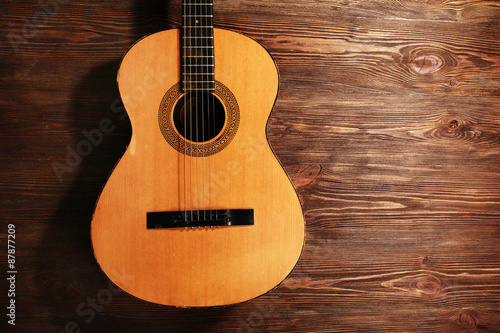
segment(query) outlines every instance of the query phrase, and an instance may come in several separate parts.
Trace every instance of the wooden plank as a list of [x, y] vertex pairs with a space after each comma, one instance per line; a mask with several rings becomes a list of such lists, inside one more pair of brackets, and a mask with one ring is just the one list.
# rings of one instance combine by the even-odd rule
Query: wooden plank
[[[272, 53], [280, 72], [280, 92], [268, 126], [268, 138], [300, 194], [306, 219], [306, 245], [298, 266], [284, 283], [262, 298], [230, 307], [210, 309], [176, 309], [143, 302], [113, 288], [96, 263], [90, 245], [90, 220], [95, 201], [110, 172], [130, 140], [130, 125], [117, 101], [116, 74], [122, 56], [135, 41], [148, 34], [181, 25], [181, 1], [24, 1], [2, 2], [2, 26], [0, 78], [1, 137], [0, 210], [4, 226], [0, 237], [5, 238], [8, 223], [15, 223], [17, 232], [16, 328], [24, 331], [63, 332], [68, 323], [85, 332], [184, 332], [491, 332], [500, 331], [500, 233], [499, 106], [500, 98], [500, 4], [491, 1], [335, 0], [321, 1], [305, 0], [273, 2], [258, 0], [215, 1], [215, 26], [245, 33], [265, 46]], [[97, 129], [105, 117], [116, 127], [83, 156], [76, 151], [90, 139], [82, 132]], [[54, 165], [67, 166], [64, 173], [54, 171]], [[88, 305], [95, 298], [96, 308]]]

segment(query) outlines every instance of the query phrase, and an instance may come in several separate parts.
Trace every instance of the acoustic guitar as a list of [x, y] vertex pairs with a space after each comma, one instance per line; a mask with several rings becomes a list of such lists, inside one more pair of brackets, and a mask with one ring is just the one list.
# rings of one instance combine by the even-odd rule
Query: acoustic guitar
[[266, 136], [266, 125], [278, 91], [278, 71], [269, 53], [254, 40], [232, 31], [213, 28], [213, 2], [208, 0], [183, 0], [183, 28], [163, 31], [139, 40], [123, 58], [118, 74], [119, 90], [132, 125], [132, 137], [126, 151], [112, 172], [97, 202], [91, 226], [91, 235], [94, 254], [102, 270], [116, 285], [135, 297], [151, 302], [180, 307], [218, 306], [242, 302], [266, 293], [278, 285], [291, 273], [301, 254], [304, 241], [304, 220], [299, 199], [289, 179], [269, 146]]

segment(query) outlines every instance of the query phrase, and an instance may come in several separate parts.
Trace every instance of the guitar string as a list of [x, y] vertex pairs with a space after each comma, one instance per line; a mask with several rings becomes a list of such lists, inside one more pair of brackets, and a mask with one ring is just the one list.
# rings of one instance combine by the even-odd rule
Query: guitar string
[[198, 191], [199, 197], [201, 194], [201, 199], [202, 203], [201, 207], [203, 212], [203, 220], [206, 221], [206, 200], [205, 195], [206, 173], [206, 157], [205, 150], [206, 146], [205, 141], [205, 113], [207, 112], [205, 102], [205, 95], [207, 92], [207, 85], [205, 75], [204, 61], [207, 54], [206, 51], [206, 30], [205, 14], [207, 5], [202, 1], [200, 0], [198, 15], [196, 22], [201, 27], [197, 30], [199, 33], [197, 40], [197, 46], [199, 47], [198, 54], [201, 54], [200, 61], [201, 65], [198, 67], [197, 74], [197, 79], [200, 78], [199, 86], [202, 88], [199, 95], [201, 106], [201, 111], [200, 115], [201, 119], [201, 142], [200, 146], [201, 150], [201, 191]]
[[[206, 220], [206, 202], [205, 198], [206, 170], [206, 163], [205, 146], [206, 148], [205, 139], [205, 112], [207, 112], [205, 105], [205, 92], [204, 90], [201, 96], [202, 112], [201, 116], [202, 120], [202, 160], [203, 166], [202, 189], [203, 211], [203, 216], [205, 222]], [[203, 38], [199, 38], [200, 44], [202, 50], [207, 50], [205, 46], [206, 46], [206, 40], [207, 34], [201, 34]], [[204, 17], [206, 9], [204, 7], [205, 11], [201, 11], [201, 16], [199, 20], [201, 26], [205, 26]], [[200, 72], [204, 73], [205, 66], [201, 66], [202, 71]], [[206, 80], [205, 79], [203, 74], [202, 81]], [[201, 53], [205, 56], [205, 51]]]
[[[190, 186], [191, 192], [190, 190], [191, 202], [191, 223], [193, 220], [193, 205], [194, 207], [193, 193], [195, 192], [193, 188], [193, 157], [195, 157], [195, 153], [193, 147], [193, 141], [194, 137], [193, 132], [193, 105], [196, 101], [196, 87], [193, 88], [194, 84], [192, 70], [190, 70], [189, 79], [191, 89], [190, 104], [190, 153], [191, 151], [190, 158]], [[189, 22], [190, 32], [191, 30], [190, 37], [190, 41], [189, 46], [193, 45], [192, 44], [193, 36], [195, 35], [195, 31], [192, 26], [192, 22]], [[192, 3], [190, 3], [189, 8], [189, 17], [191, 18], [193, 14], [194, 9]], [[195, 59], [195, 64], [197, 57], [193, 53], [193, 49], [190, 47], [190, 51], [191, 59]]]
[[[193, 143], [192, 145], [193, 135], [192, 125], [193, 117], [193, 93], [192, 70], [194, 57], [193, 56], [192, 50], [189, 46], [192, 44], [193, 30], [188, 19], [192, 14], [192, 4], [188, 0], [186, 3], [187, 8], [186, 9], [187, 16], [185, 21], [188, 33], [185, 43], [185, 52], [188, 56], [189, 62], [189, 68], [187, 78], [185, 78], [187, 82], [186, 102], [185, 109], [186, 114], [189, 113], [186, 117], [186, 133], [185, 131], [186, 147], [189, 143], [188, 154], [189, 152], [189, 181], [186, 180], [186, 184], [187, 192], [189, 192], [189, 200], [188, 204], [190, 213], [190, 221], [193, 222], [193, 152]], [[189, 119], [189, 137], [187, 130], [187, 119]], [[185, 157], [187, 160], [188, 156], [186, 153]]]
[[[191, 142], [196, 148], [196, 144], [193, 144], [193, 142], [199, 142], [198, 139], [198, 96], [199, 92], [198, 81], [196, 76], [196, 72], [198, 72], [198, 68], [199, 56], [198, 52], [197, 43], [198, 31], [196, 27], [196, 23], [198, 7], [198, 1], [195, 1], [195, 5], [193, 8], [194, 15], [192, 12], [189, 17], [190, 21], [189, 24], [192, 28], [194, 32], [193, 36], [194, 42], [189, 45], [190, 49], [194, 51], [196, 68], [194, 74], [191, 72], [194, 77], [191, 81], [194, 87], [194, 112], [195, 132], [195, 136], [191, 131]], [[194, 159], [195, 168], [195, 189], [191, 193], [196, 201], [196, 209], [199, 210], [198, 193], [199, 184], [198, 181], [198, 151], [194, 152], [194, 149], [191, 155], [191, 159], [195, 158]], [[197, 219], [200, 220], [200, 215], [198, 210], [198, 214], [196, 214]]]
[[[199, 64], [197, 72], [197, 80], [200, 78], [199, 86], [201, 89], [199, 96], [201, 104], [201, 123], [202, 127], [201, 131], [202, 137], [202, 186], [201, 193], [198, 189], [198, 194], [202, 196], [203, 218], [206, 222], [207, 218], [207, 205], [206, 201], [207, 193], [207, 186], [206, 177], [207, 171], [206, 162], [206, 152], [205, 150], [207, 145], [205, 141], [205, 117], [209, 122], [210, 112], [210, 73], [208, 65], [211, 59], [211, 54], [209, 46], [210, 29], [209, 24], [210, 20], [209, 15], [211, 11], [210, 2], [200, 2], [199, 7], [197, 4], [198, 13], [199, 17], [197, 17], [196, 23], [200, 25], [197, 31], [200, 33], [195, 44], [199, 46], [198, 53], [202, 55], [199, 60]], [[209, 176], [210, 174], [210, 162], [209, 164]]]
[[[213, 28], [214, 22], [213, 24], [213, 4], [212, 9], [211, 13], [212, 17], [212, 63], [210, 67], [213, 75], [212, 79], [213, 81], [214, 89], [211, 95], [212, 108], [213, 112], [213, 116], [214, 118], [212, 127], [213, 131], [214, 140], [217, 135], [216, 129], [217, 119], [217, 113], [215, 109], [215, 32]], [[217, 202], [214, 202], [213, 204], [215, 215], [216, 222], [219, 218], [217, 208]], [[216, 189], [216, 180], [214, 175], [212, 180], [213, 184], [212, 189]], [[213, 159], [214, 163], [213, 170], [217, 170], [217, 159]], [[212, 195], [216, 196], [216, 193], [212, 193]]]
[[[196, 113], [196, 141], [199, 146], [200, 142], [199, 137], [200, 132], [198, 127], [200, 122], [199, 119], [200, 114], [199, 109], [201, 109], [201, 116], [203, 120], [203, 105], [201, 101], [201, 108], [199, 105], [199, 98], [203, 93], [203, 89], [202, 82], [199, 82], [198, 77], [199, 67], [198, 65], [195, 74], [195, 80], [197, 89], [196, 94], [196, 101], [197, 99], [195, 115]], [[197, 64], [202, 60], [202, 56], [201, 48], [199, 48], [199, 39], [200, 35], [198, 26], [200, 21], [200, 13], [201, 11], [199, 7], [203, 7], [198, 5], [198, 1], [196, 0], [196, 13], [194, 14], [196, 34], [195, 42], [195, 46], [196, 54], [201, 57], [197, 60]], [[197, 212], [197, 216], [198, 222], [200, 219], [200, 182], [199, 167], [200, 161], [199, 154], [199, 150], [197, 150], [196, 157], [196, 190]], [[203, 134], [202, 137], [203, 140]]]
[[[213, 89], [208, 97], [209, 101], [209, 105], [211, 102], [211, 109], [213, 113], [212, 134], [214, 140], [217, 133], [215, 128], [217, 121], [216, 116], [217, 114], [215, 108], [215, 96], [214, 98], [215, 92], [215, 36], [213, 26], [213, 1], [211, 1], [210, 11], [211, 19], [211, 32], [210, 36], [212, 37], [210, 41], [210, 45], [212, 46], [211, 51], [211, 57], [212, 55], [210, 66], [207, 66], [207, 70], [210, 69], [211, 76], [210, 78], [213, 83]], [[211, 209], [210, 213], [212, 217], [212, 207], [214, 207], [215, 215], [215, 219], [218, 220], [216, 202], [212, 204], [212, 200], [211, 203]], [[209, 189], [215, 188], [215, 177], [211, 177], [211, 181], [213, 182], [213, 187], [209, 185]], [[213, 170], [216, 170], [216, 159], [213, 159]], [[211, 191], [209, 194], [211, 199], [215, 195]]]
[[[182, 63], [183, 65], [181, 81], [182, 85], [181, 89], [184, 93], [183, 100], [182, 109], [184, 120], [184, 163], [184, 219], [187, 224], [187, 112], [186, 108], [187, 100], [187, 94], [188, 92], [186, 78], [187, 68], [189, 68], [188, 64], [187, 49], [183, 47], [181, 54], [183, 58]], [[186, 47], [188, 38], [187, 30], [186, 5], [187, 7], [186, 1], [183, 1], [183, 26], [182, 41], [181, 45]]]
[[[209, 66], [205, 66], [202, 68], [207, 70], [207, 82], [208, 87], [207, 96], [207, 117], [208, 135], [209, 139], [211, 139], [210, 130], [210, 113], [211, 109], [210, 100], [210, 96], [212, 89], [211, 83], [209, 81], [211, 80]], [[207, 32], [205, 35], [205, 45], [212, 46], [210, 37], [214, 34], [210, 34], [210, 30], [209, 26], [211, 22], [209, 15], [212, 13], [210, 2], [206, 7], [206, 22], [205, 26], [207, 26]], [[212, 53], [213, 48], [207, 47], [208, 55], [210, 56], [214, 55]], [[210, 205], [210, 220], [212, 220], [212, 208]], [[209, 161], [208, 168], [209, 172], [208, 174], [210, 177], [210, 159]], [[210, 62], [211, 58], [206, 58], [208, 59], [207, 64], [211, 63]], [[210, 190], [210, 180], [209, 178], [208, 190]], [[205, 209], [206, 212], [206, 206]], [[209, 194], [210, 196], [210, 191]]]
[[[197, 99], [196, 108], [196, 141], [198, 145], [200, 144], [199, 135], [200, 133], [198, 128], [199, 124], [200, 109], [202, 109], [202, 104], [200, 107], [199, 98], [203, 91], [203, 86], [202, 86], [198, 76], [200, 66], [198, 65], [202, 59], [201, 49], [198, 44], [199, 39], [200, 35], [199, 24], [200, 11], [202, 6], [198, 4], [198, 0], [195, 0], [195, 12], [193, 16], [195, 22], [194, 27], [196, 33], [195, 34], [196, 37], [194, 42], [196, 55], [198, 56], [196, 64], [197, 64], [196, 68], [195, 77], [194, 81], [196, 82], [196, 101]], [[200, 195], [199, 172], [200, 152], [197, 148], [197, 152], [195, 157], [196, 165], [196, 178], [197, 182], [196, 187], [196, 195], [195, 195], [197, 203], [197, 217], [199, 222], [200, 216]]]
[[[215, 119], [211, 118], [211, 112], [215, 115], [215, 109], [213, 103], [210, 105], [211, 97], [213, 93], [212, 82], [214, 79], [214, 72], [212, 67], [214, 60], [214, 50], [213, 27], [213, 1], [208, 1], [205, 9], [206, 9], [205, 13], [206, 21], [204, 25], [206, 26], [205, 42], [208, 57], [207, 62], [203, 68], [206, 70], [206, 79], [208, 88], [206, 96], [207, 100], [207, 132], [210, 140], [212, 140], [213, 136], [210, 131], [210, 121], [212, 120], [215, 124]], [[212, 219], [212, 194], [210, 190], [211, 189], [212, 171], [212, 157], [209, 157], [208, 165], [208, 186], [207, 184], [210, 211], [209, 212], [210, 221]]]
[[[189, 184], [188, 188], [189, 196], [189, 200], [188, 204], [190, 211], [190, 221], [193, 222], [193, 200], [192, 195], [193, 191], [192, 172], [192, 158], [193, 154], [192, 139], [193, 134], [192, 131], [192, 120], [193, 116], [192, 111], [192, 96], [193, 92], [192, 79], [192, 66], [194, 58], [193, 59], [192, 49], [186, 46], [186, 51], [189, 55], [189, 65], [190, 63], [187, 79], [188, 92], [187, 93], [188, 98], [187, 103], [188, 110], [185, 110], [188, 112], [189, 126], [189, 131], [190, 132], [186, 132], [186, 139], [189, 146], [188, 151], [190, 155], [185, 158], [189, 158]], [[192, 41], [192, 29], [189, 23], [189, 18], [191, 14], [192, 4], [187, 0], [187, 12], [186, 23], [188, 27], [188, 37], [186, 45], [187, 46], [191, 45]], [[187, 134], [189, 133], [189, 137]]]

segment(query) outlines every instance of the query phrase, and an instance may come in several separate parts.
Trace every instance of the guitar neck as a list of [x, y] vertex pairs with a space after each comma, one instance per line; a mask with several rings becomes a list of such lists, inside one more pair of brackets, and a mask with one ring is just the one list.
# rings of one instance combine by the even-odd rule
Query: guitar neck
[[215, 87], [214, 68], [214, 53], [213, 30], [213, 0], [183, 0], [182, 4], [183, 10], [182, 43], [182, 87], [185, 92], [194, 91], [214, 91]]

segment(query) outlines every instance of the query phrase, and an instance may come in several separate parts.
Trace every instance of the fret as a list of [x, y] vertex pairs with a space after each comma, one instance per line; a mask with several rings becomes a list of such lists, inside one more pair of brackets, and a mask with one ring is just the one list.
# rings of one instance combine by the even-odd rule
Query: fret
[[183, 28], [183, 30], [190, 29], [213, 29], [213, 25], [212, 22], [188, 22], [184, 21]]
[[198, 87], [209, 87], [214, 85], [215, 84], [215, 80], [202, 80], [204, 81], [198, 80], [190, 80], [184, 79], [183, 82], [185, 86]]
[[[211, 89], [204, 88], [194, 88], [190, 87], [188, 88], [184, 87], [184, 90], [188, 89], [190, 91], [205, 91], [209, 90]], [[212, 88], [211, 90], [213, 91], [216, 88]]]
[[208, 56], [213, 56], [213, 46], [211, 45], [206, 46], [186, 45], [187, 46], [182, 46], [183, 55], [188, 56], [203, 56], [201, 57]]
[[213, 80], [215, 76], [213, 72], [213, 70], [205, 71], [199, 69], [201, 68], [192, 67], [190, 68], [186, 68], [182, 74], [182, 79], [187, 80]]
[[184, 78], [192, 80], [213, 80], [214, 75], [213, 73], [195, 72], [187, 72], [182, 74]]
[[209, 82], [183, 82], [183, 89], [189, 91], [213, 91], [215, 88], [215, 83], [216, 82], [213, 81]]
[[[214, 58], [214, 54], [205, 54], [198, 52], [197, 53], [193, 52], [184, 52], [185, 54], [181, 58], [186, 59], [186, 63], [191, 64], [197, 64], [195, 63], [197, 62], [192, 60], [198, 59], [203, 63], [207, 63], [206, 59], [207, 60], [209, 60]], [[188, 49], [184, 51], [193, 51], [193, 49]]]
[[206, 88], [211, 88], [215, 87], [215, 81], [183, 81], [183, 87], [186, 87], [190, 89], [199, 88], [199, 89], [203, 88], [208, 89]]
[[187, 64], [196, 64], [197, 62], [192, 60], [200, 59], [200, 63], [207, 63], [207, 60], [213, 59], [214, 57], [213, 51], [210, 47], [210, 49], [205, 48], [201, 49], [191, 48], [183, 48], [183, 53], [182, 58], [185, 59]]
[[215, 62], [213, 57], [185, 57], [187, 58], [183, 58], [183, 65], [191, 65], [189, 66], [183, 66], [183, 72], [181, 73], [200, 72], [208, 72], [209, 74], [213, 74], [214, 68], [214, 66], [213, 68]]
[[198, 82], [207, 81], [214, 81], [214, 79], [213, 75], [199, 74], [196, 75], [184, 74], [184, 81], [200, 81]]
[[183, 36], [183, 43], [200, 43], [194, 45], [199, 45], [212, 46], [213, 42], [213, 38], [208, 38], [204, 36], [189, 36], [189, 34], [186, 34], [186, 36]]
[[201, 14], [197, 15], [185, 15], [187, 14], [183, 15], [183, 25], [184, 27], [189, 26], [212, 26], [213, 24], [213, 16], [211, 15], [205, 15]]
[[199, 49], [200, 52], [205, 51], [206, 53], [210, 53], [211, 52], [206, 52], [213, 48], [213, 40], [211, 39], [196, 39], [186, 38], [184, 39], [183, 40], [182, 47], [185, 49], [191, 49], [189, 48]]
[[190, 77], [196, 76], [203, 77], [203, 79], [204, 79], [208, 77], [214, 76], [214, 74], [210, 72], [202, 71], [201, 72], [195, 71], [187, 71], [181, 75], [186, 76], [192, 76]]
[[199, 25], [208, 26], [212, 26], [213, 24], [213, 16], [211, 15], [199, 14], [190, 15], [192, 14], [187, 14], [183, 15], [183, 25], [186, 26], [201, 26]]

